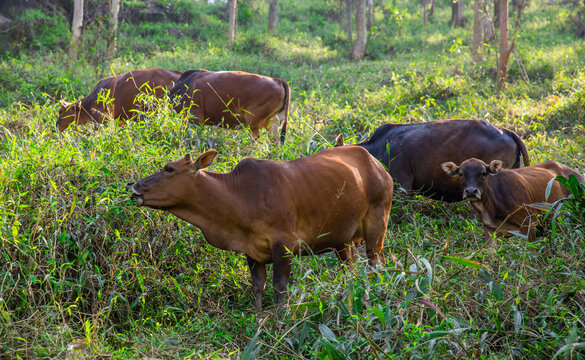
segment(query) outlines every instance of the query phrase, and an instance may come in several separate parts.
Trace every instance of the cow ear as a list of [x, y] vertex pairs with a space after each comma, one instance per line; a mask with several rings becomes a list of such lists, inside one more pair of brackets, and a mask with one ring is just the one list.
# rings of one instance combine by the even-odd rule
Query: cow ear
[[334, 147], [337, 147], [344, 146], [344, 138], [343, 134], [339, 134], [336, 138], [335, 140]]
[[455, 176], [460, 175], [459, 170], [459, 168], [455, 163], [451, 162], [446, 162], [441, 165], [441, 167], [444, 172], [450, 176]]
[[202, 169], [208, 167], [213, 161], [217, 155], [218, 153], [215, 149], [211, 149], [200, 155], [198, 159], [195, 162], [195, 166], [196, 170]]
[[490, 162], [489, 168], [488, 170], [490, 174], [497, 174], [503, 167], [503, 162], [500, 160], [494, 160]]

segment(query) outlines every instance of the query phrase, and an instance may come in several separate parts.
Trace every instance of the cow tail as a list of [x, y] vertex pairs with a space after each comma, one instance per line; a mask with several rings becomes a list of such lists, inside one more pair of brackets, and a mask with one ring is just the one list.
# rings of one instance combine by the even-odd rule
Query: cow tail
[[[509, 130], [505, 130], [509, 133], [508, 134], [514, 141], [518, 147], [522, 156], [523, 160], [524, 166], [529, 166], [530, 164], [529, 158], [526, 147], [524, 143], [520, 137], [514, 132]], [[517, 160], [515, 165], [514, 163], [514, 167], [520, 167], [520, 160], [518, 155]]]
[[286, 136], [288, 117], [290, 102], [290, 88], [288, 84], [285, 80], [280, 80], [282, 81], [282, 85], [285, 91], [283, 103], [281, 108], [278, 113], [280, 113], [284, 111], [284, 118], [280, 136], [280, 143], [283, 144], [285, 140]]

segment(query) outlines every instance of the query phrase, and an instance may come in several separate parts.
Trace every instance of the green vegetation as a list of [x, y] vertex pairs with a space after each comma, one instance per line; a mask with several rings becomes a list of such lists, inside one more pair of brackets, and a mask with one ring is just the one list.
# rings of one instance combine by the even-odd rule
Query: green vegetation
[[[108, 21], [96, 15], [86, 25], [83, 56], [73, 63], [66, 56], [69, 33], [66, 14], [58, 9], [25, 11], [13, 19], [17, 30], [0, 33], [0, 210], [0, 358], [146, 358], [204, 359], [237, 358], [401, 359], [412, 358], [585, 358], [585, 239], [583, 229], [583, 188], [572, 183], [575, 199], [557, 204], [554, 229], [531, 244], [517, 237], [502, 240], [494, 255], [486, 250], [481, 225], [472, 217], [468, 203], [448, 204], [397, 193], [385, 244], [386, 266], [369, 270], [361, 246], [357, 264], [344, 266], [332, 255], [295, 258], [287, 305], [278, 313], [269, 282], [264, 311], [256, 315], [245, 257], [210, 247], [196, 228], [172, 216], [131, 203], [124, 185], [160, 169], [168, 161], [214, 147], [221, 153], [210, 170], [226, 172], [245, 156], [289, 160], [327, 148], [339, 132], [352, 144], [385, 122], [415, 122], [457, 117], [486, 119], [522, 135], [533, 163], [552, 158], [585, 173], [585, 48], [576, 14], [583, 14], [583, 5], [533, 0], [525, 10], [516, 36], [516, 49], [510, 60], [509, 83], [502, 93], [495, 91], [496, 48], [490, 43], [484, 63], [471, 62], [471, 26], [450, 28], [450, 7], [440, 2], [426, 27], [418, 1], [384, 0], [376, 7], [375, 26], [370, 32], [366, 61], [350, 62], [345, 32], [336, 19], [344, 17], [338, 1], [303, 0], [281, 4], [277, 35], [266, 33], [267, 2], [243, 2], [240, 8], [238, 41], [228, 47], [225, 5], [176, 0], [126, 1], [123, 8], [117, 56], [108, 60], [102, 40]], [[54, 126], [61, 97], [69, 101], [87, 95], [101, 77], [134, 69], [158, 66], [173, 69], [241, 70], [287, 79], [293, 91], [287, 142], [280, 148], [271, 144], [266, 133], [255, 143], [246, 132], [188, 125], [164, 101], [156, 102], [140, 121], [121, 128], [114, 121], [102, 128], [80, 127], [58, 133]], [[152, 18], [147, 11], [153, 6], [163, 14]], [[87, 8], [105, 1], [91, 0]]]

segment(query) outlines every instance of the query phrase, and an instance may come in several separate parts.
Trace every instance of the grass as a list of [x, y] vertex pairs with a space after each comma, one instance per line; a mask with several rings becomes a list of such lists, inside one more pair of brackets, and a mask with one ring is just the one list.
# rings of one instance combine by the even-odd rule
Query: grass
[[[471, 27], [456, 29], [448, 27], [449, 8], [440, 5], [429, 25], [423, 28], [418, 4], [404, 1], [383, 2], [390, 12], [377, 8], [366, 61], [350, 62], [343, 29], [335, 20], [338, 2], [283, 4], [277, 36], [265, 33], [265, 4], [254, 5], [261, 12], [240, 25], [240, 37], [234, 45], [226, 47], [220, 6], [183, 5], [181, 15], [198, 10], [199, 24], [165, 22], [121, 25], [121, 47], [114, 59], [99, 58], [91, 49], [98, 30], [89, 37], [86, 54], [73, 64], [64, 53], [43, 47], [64, 40], [42, 33], [32, 46], [25, 42], [0, 56], [0, 217], [0, 357], [7, 358], [203, 358], [374, 358], [583, 358], [585, 323], [585, 248], [581, 222], [559, 220], [555, 228], [532, 244], [517, 238], [502, 239], [495, 255], [486, 251], [480, 223], [471, 216], [468, 203], [447, 204], [420, 197], [409, 197], [396, 193], [384, 250], [388, 262], [374, 270], [368, 269], [360, 246], [356, 265], [343, 265], [332, 255], [294, 258], [287, 306], [280, 312], [274, 304], [270, 280], [264, 302], [266, 310], [258, 314], [252, 310], [252, 294], [245, 257], [208, 246], [198, 229], [163, 212], [140, 208], [130, 202], [124, 184], [151, 173], [188, 152], [196, 155], [214, 146], [220, 153], [210, 170], [227, 172], [246, 156], [284, 160], [298, 158], [330, 146], [337, 133], [343, 132], [347, 143], [357, 142], [384, 122], [414, 122], [456, 117], [482, 118], [518, 132], [523, 137], [533, 163], [552, 158], [585, 173], [584, 46], [565, 25], [569, 9], [535, 0], [526, 11], [518, 34], [517, 53], [510, 63], [510, 82], [502, 93], [495, 92], [495, 49], [491, 49], [485, 62], [474, 64], [470, 58]], [[100, 77], [155, 65], [173, 69], [206, 68], [212, 70], [238, 69], [287, 79], [292, 89], [291, 117], [286, 144], [275, 148], [264, 132], [257, 143], [246, 132], [188, 125], [163, 101], [144, 114], [142, 120], [121, 128], [113, 122], [100, 129], [74, 128], [58, 134], [54, 127], [60, 97], [69, 100], [87, 95]], [[529, 79], [523, 78], [517, 64], [524, 65]], [[168, 31], [177, 31], [176, 40], [168, 36]]]

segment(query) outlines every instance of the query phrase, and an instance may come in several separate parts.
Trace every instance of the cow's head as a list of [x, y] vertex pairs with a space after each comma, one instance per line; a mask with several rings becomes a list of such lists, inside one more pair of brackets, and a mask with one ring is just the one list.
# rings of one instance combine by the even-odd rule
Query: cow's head
[[193, 179], [199, 170], [208, 167], [213, 161], [218, 153], [217, 151], [212, 149], [204, 153], [196, 160], [192, 161], [189, 153], [182, 159], [168, 163], [158, 172], [134, 183], [130, 183], [126, 186], [132, 191], [131, 197], [140, 205], [146, 206], [159, 209], [169, 209], [183, 206], [191, 197], [189, 195], [192, 188]]
[[63, 100], [60, 101], [61, 106], [56, 124], [56, 125], [60, 131], [63, 131], [72, 123], [79, 125], [85, 124], [94, 120], [90, 113], [85, 109], [81, 105], [80, 101], [74, 103], [70, 103]]
[[503, 166], [503, 162], [499, 160], [492, 160], [489, 165], [478, 159], [472, 158], [465, 161], [459, 166], [452, 162], [443, 163], [441, 166], [444, 172], [451, 176], [460, 176], [463, 193], [463, 199], [477, 200], [481, 200], [483, 194], [485, 190], [487, 176], [499, 173]]

